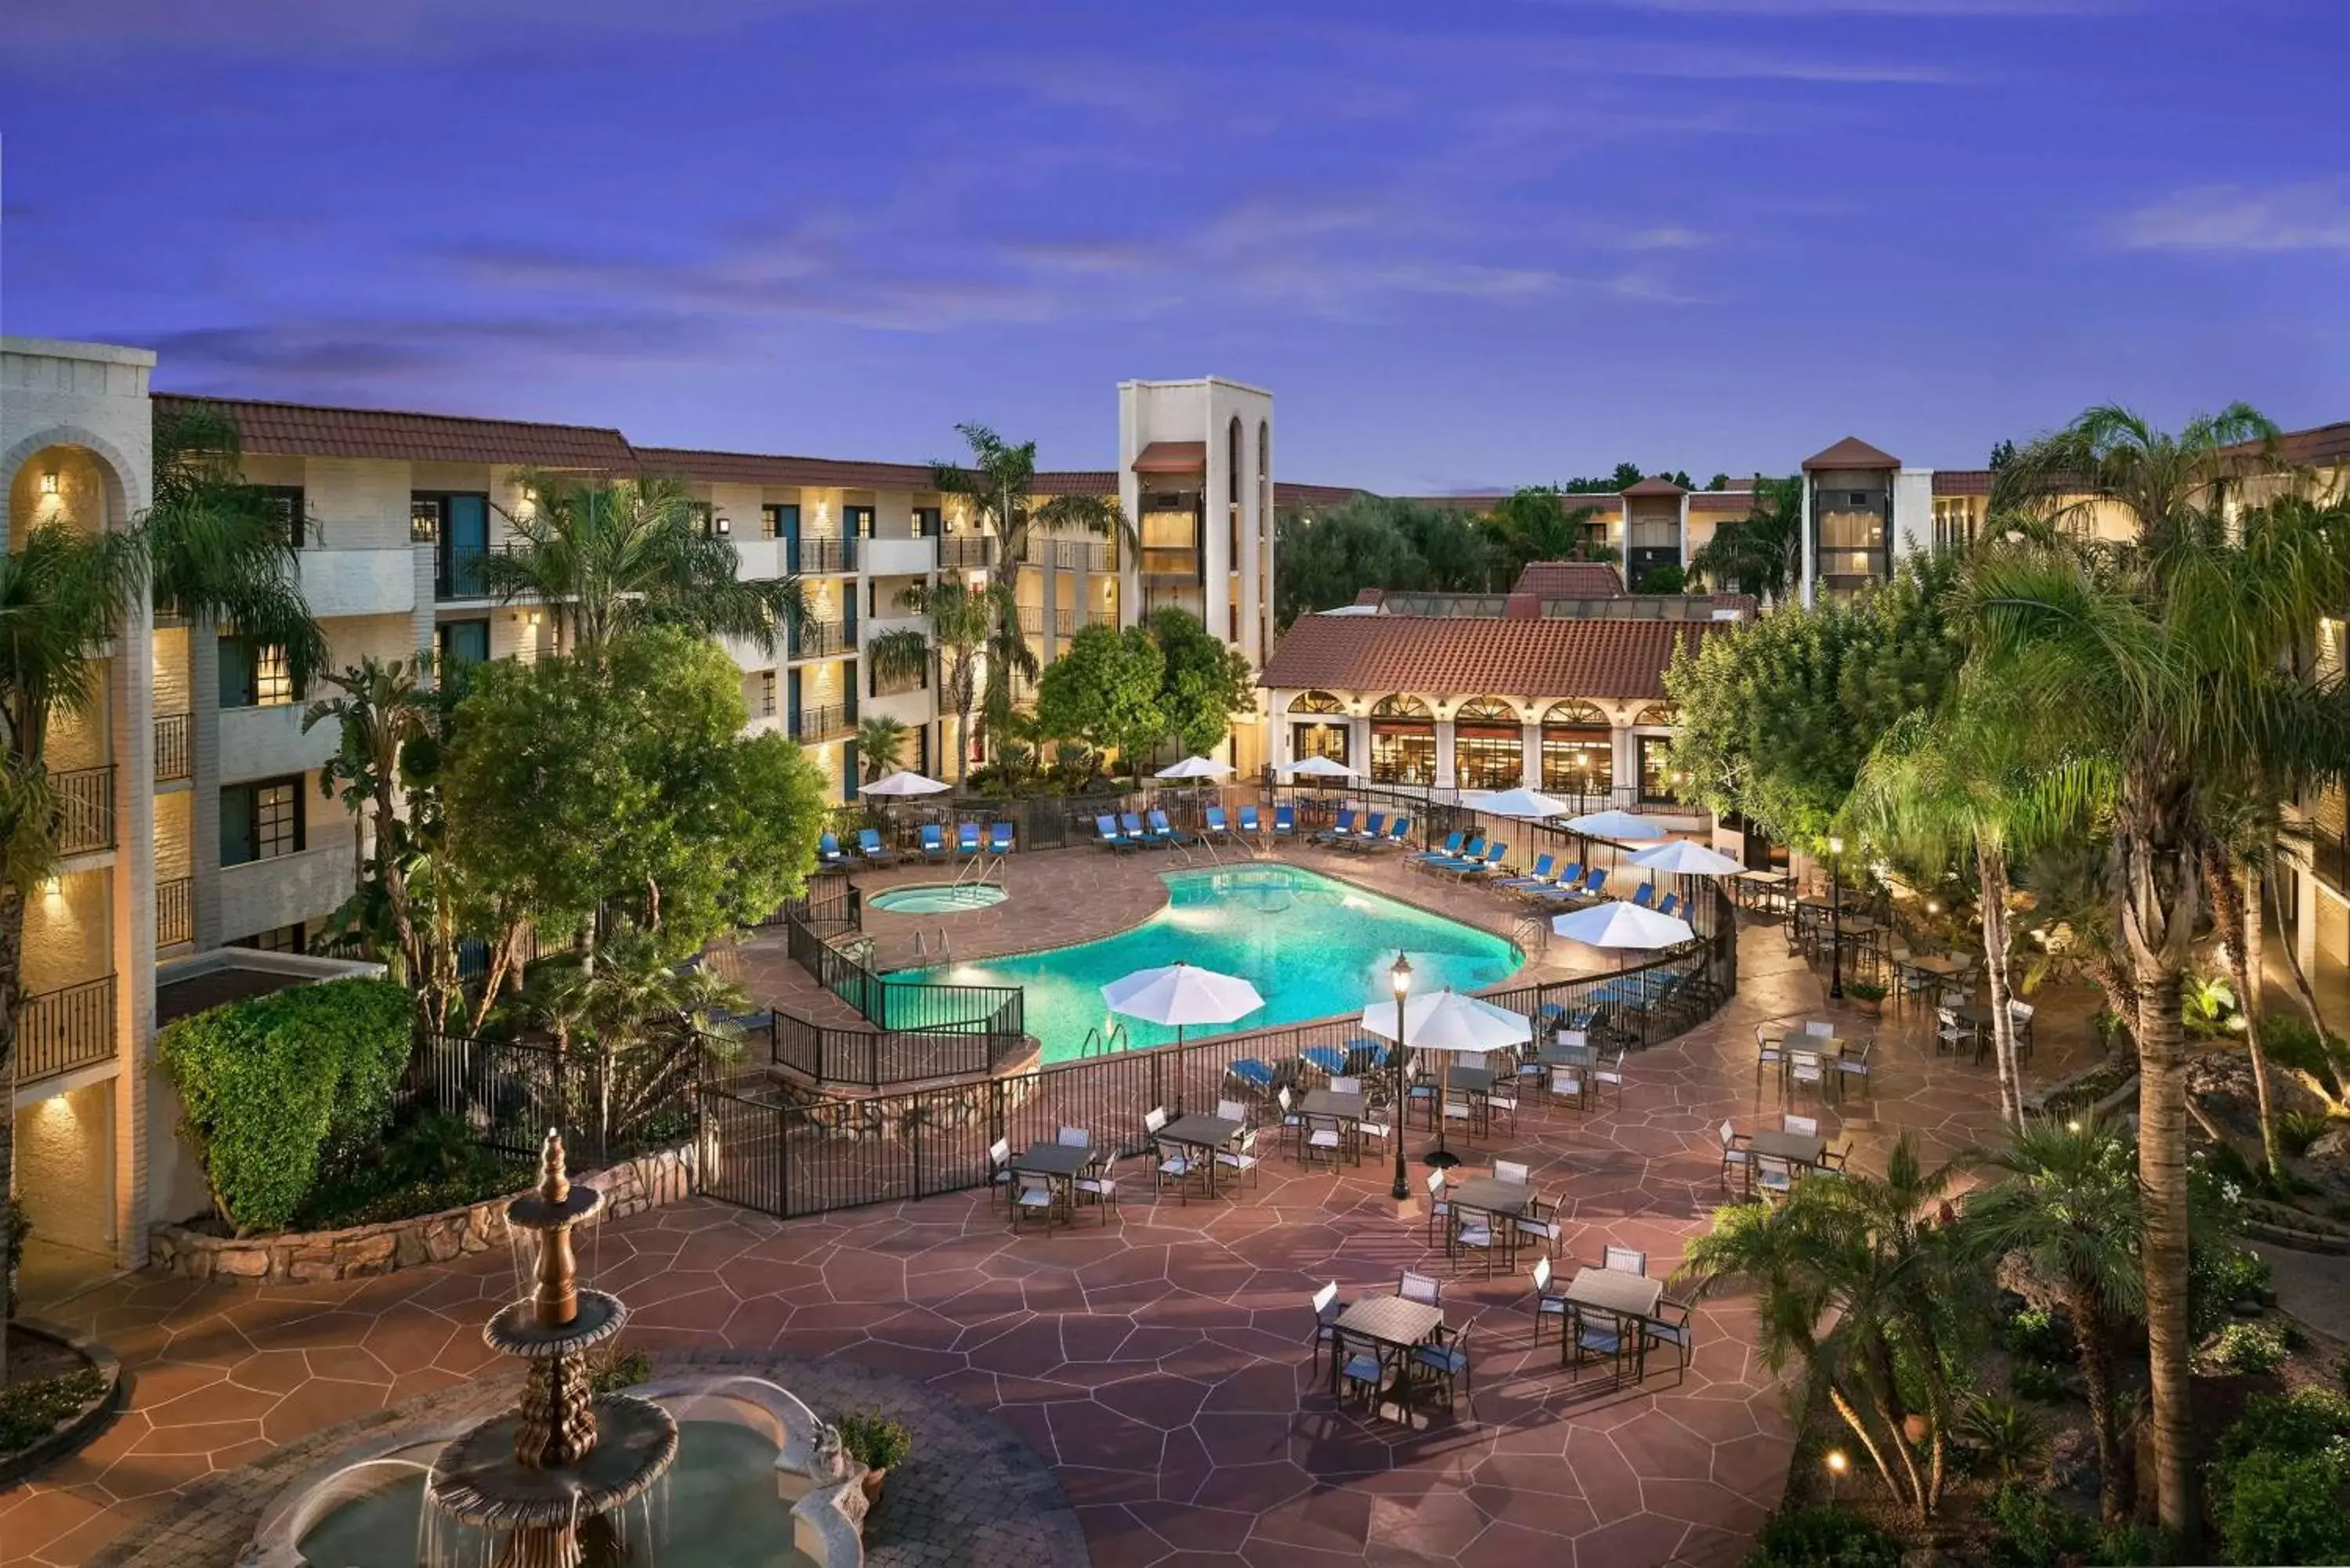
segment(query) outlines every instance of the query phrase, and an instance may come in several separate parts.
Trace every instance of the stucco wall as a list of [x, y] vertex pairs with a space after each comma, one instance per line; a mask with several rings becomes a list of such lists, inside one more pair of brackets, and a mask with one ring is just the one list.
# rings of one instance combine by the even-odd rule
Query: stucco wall
[[26, 902], [23, 974], [26, 992], [36, 993], [101, 978], [111, 971], [111, 872], [103, 868], [73, 873], [58, 877], [57, 892], [37, 888]]
[[18, 1196], [39, 1237], [47, 1241], [95, 1252], [111, 1252], [115, 1244], [114, 1159], [112, 1116], [113, 1083], [90, 1084], [42, 1100], [15, 1114], [15, 1158]]

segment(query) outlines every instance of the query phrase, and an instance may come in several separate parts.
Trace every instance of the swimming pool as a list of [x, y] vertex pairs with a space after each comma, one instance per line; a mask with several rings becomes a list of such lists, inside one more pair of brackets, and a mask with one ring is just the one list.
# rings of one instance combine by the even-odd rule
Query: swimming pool
[[[1266, 1006], [1224, 1028], [1189, 1027], [1186, 1039], [1360, 1012], [1366, 1002], [1388, 995], [1388, 970], [1399, 950], [1409, 955], [1416, 988], [1483, 989], [1505, 980], [1522, 965], [1523, 956], [1505, 939], [1300, 868], [1284, 866], [1253, 867], [1164, 873], [1170, 902], [1139, 927], [1095, 941], [1023, 955], [899, 971], [891, 978], [1024, 988], [1026, 1031], [1039, 1039], [1045, 1062], [1074, 1058], [1090, 1031], [1114, 1022], [1100, 996], [1102, 985], [1139, 970], [1183, 961], [1250, 980], [1264, 998]], [[1175, 1029], [1123, 1019], [1133, 1046], [1173, 1042]]]

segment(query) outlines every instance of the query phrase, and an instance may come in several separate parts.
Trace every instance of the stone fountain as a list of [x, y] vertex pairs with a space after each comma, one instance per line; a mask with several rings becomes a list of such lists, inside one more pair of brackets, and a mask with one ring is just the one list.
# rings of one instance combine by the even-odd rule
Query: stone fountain
[[624, 1393], [593, 1397], [588, 1352], [619, 1334], [629, 1314], [617, 1295], [578, 1287], [571, 1229], [594, 1216], [603, 1202], [596, 1189], [568, 1182], [560, 1133], [550, 1129], [544, 1143], [539, 1186], [507, 1206], [513, 1231], [537, 1238], [531, 1293], [497, 1312], [484, 1329], [493, 1348], [527, 1361], [526, 1385], [514, 1412], [475, 1425], [442, 1449], [429, 1473], [429, 1501], [445, 1516], [502, 1539], [497, 1568], [616, 1568], [628, 1555], [619, 1526], [623, 1509], [652, 1489], [675, 1460], [680, 1432], [674, 1417], [657, 1404]]

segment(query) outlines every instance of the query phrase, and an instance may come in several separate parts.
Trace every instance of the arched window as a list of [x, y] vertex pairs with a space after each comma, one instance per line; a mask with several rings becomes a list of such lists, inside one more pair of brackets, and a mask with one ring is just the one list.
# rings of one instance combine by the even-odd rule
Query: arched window
[[1234, 416], [1230, 421], [1228, 431], [1228, 499], [1236, 505], [1241, 501], [1244, 458], [1243, 426], [1238, 417]]
[[1290, 712], [1324, 713], [1340, 713], [1345, 711], [1343, 703], [1334, 694], [1322, 691], [1308, 691], [1293, 699], [1289, 705]]
[[1522, 784], [1523, 776], [1523, 759], [1520, 719], [1515, 708], [1504, 700], [1487, 696], [1463, 700], [1454, 711], [1454, 742], [1456, 786], [1464, 789], [1509, 789]]
[[1651, 704], [1644, 708], [1638, 713], [1633, 722], [1635, 725], [1672, 725], [1678, 722], [1678, 710], [1675, 704], [1665, 702]]
[[1427, 787], [1434, 782], [1436, 730], [1429, 706], [1415, 697], [1392, 695], [1380, 700], [1371, 711], [1371, 777], [1373, 782]]
[[1261, 421], [1258, 432], [1258, 475], [1261, 480], [1270, 476], [1270, 433], [1269, 421]]
[[1382, 699], [1372, 709], [1373, 718], [1416, 719], [1427, 720], [1432, 716], [1426, 703], [1412, 696], [1392, 695]]
[[1490, 697], [1478, 697], [1463, 701], [1456, 711], [1456, 722], [1466, 723], [1504, 723], [1513, 725], [1519, 723], [1519, 716], [1515, 709], [1504, 700]]
[[1574, 800], [1582, 810], [1601, 809], [1613, 798], [1615, 738], [1607, 715], [1594, 704], [1581, 701], [1565, 701], [1553, 705], [1544, 716], [1542, 733], [1542, 787], [1545, 793]]

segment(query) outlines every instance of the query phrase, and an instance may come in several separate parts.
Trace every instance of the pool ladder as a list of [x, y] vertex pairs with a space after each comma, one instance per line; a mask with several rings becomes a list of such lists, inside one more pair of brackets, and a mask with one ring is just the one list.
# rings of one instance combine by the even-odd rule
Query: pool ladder
[[1005, 857], [983, 850], [971, 857], [958, 871], [951, 886], [957, 888], [965, 886], [979, 887], [992, 885], [1001, 887]]
[[1080, 1057], [1108, 1054], [1129, 1048], [1130, 1044], [1125, 1025], [1121, 1023], [1112, 1023], [1107, 1033], [1097, 1026], [1089, 1031], [1080, 1048]]
[[926, 943], [925, 933], [919, 929], [914, 932], [914, 958], [918, 966], [925, 961], [942, 961], [951, 957], [947, 929], [943, 925], [937, 929], [934, 941]]

